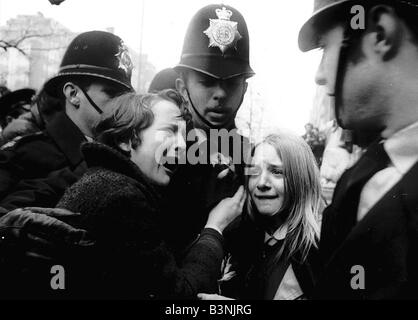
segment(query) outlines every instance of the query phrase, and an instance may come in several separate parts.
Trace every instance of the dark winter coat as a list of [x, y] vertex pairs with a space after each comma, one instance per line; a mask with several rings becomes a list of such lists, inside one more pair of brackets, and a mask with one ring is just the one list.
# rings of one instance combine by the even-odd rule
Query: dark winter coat
[[[74, 295], [100, 297], [149, 299], [180, 298], [194, 298], [198, 292], [216, 292], [221, 262], [223, 255], [223, 237], [213, 229], [205, 229], [180, 265], [177, 265], [164, 240], [165, 235], [160, 231], [166, 215], [177, 215], [174, 211], [162, 213], [160, 209], [161, 199], [157, 190], [143, 174], [136, 165], [116, 150], [99, 143], [87, 143], [81, 148], [89, 169], [80, 180], [67, 190], [57, 206], [83, 214], [75, 226], [88, 230], [96, 243], [92, 248], [84, 252], [72, 252], [72, 256], [65, 259], [72, 265], [68, 276], [73, 283], [69, 290], [73, 290]], [[179, 198], [179, 202], [185, 201]]]

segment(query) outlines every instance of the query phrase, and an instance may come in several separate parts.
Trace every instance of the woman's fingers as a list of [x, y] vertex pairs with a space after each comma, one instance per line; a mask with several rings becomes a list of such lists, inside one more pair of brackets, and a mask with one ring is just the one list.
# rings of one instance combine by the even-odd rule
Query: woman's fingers
[[32, 207], [28, 207], [23, 209], [26, 210], [33, 212], [34, 213], [49, 215], [48, 216], [57, 218], [64, 217], [76, 217], [82, 215], [79, 213], [75, 213], [65, 209], [59, 208], [49, 208]]
[[200, 293], [197, 295], [198, 299], [203, 300], [234, 300], [234, 299], [227, 297], [215, 294], [206, 294]]
[[240, 211], [244, 210], [243, 209], [243, 205], [244, 206], [247, 195], [246, 192], [244, 192], [242, 198], [241, 197], [239, 205]]
[[242, 197], [246, 195], [245, 194], [244, 187], [242, 186], [240, 186], [237, 191], [232, 198], [238, 203], [240, 203]]
[[233, 197], [233, 200], [234, 198], [236, 204], [237, 204], [239, 212], [240, 211], [242, 211], [244, 203], [245, 203], [246, 195], [246, 194], [245, 190], [243, 186], [240, 186], [239, 188]]

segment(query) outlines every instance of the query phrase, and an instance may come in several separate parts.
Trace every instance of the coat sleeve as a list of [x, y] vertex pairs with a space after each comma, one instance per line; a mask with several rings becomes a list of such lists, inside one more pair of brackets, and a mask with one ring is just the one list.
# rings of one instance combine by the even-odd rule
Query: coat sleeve
[[71, 170], [69, 167], [55, 171], [50, 174], [46, 178], [21, 180], [12, 190], [0, 203], [0, 207], [6, 212], [19, 208], [36, 206], [37, 207], [54, 207], [63, 195], [66, 189], [78, 180], [85, 171], [85, 163], [83, 162], [75, 170]]
[[22, 179], [36, 179], [42, 177], [46, 177], [50, 172], [58, 169], [64, 167], [65, 159], [60, 150], [42, 133], [37, 133], [23, 137], [12, 146], [0, 150], [0, 200], [7, 196], [17, 185]]
[[[155, 211], [144, 202], [140, 203], [136, 200], [126, 202], [134, 204], [128, 212], [137, 217], [140, 211], [140, 217], [136, 230], [131, 229], [134, 224], [130, 218], [125, 216], [124, 221], [128, 223], [123, 229], [132, 231], [134, 242], [138, 247], [135, 252], [142, 274], [151, 276], [150, 287], [146, 295], [157, 299], [187, 298], [194, 299], [198, 293], [217, 293], [222, 260], [224, 256], [223, 236], [213, 229], [204, 229], [198, 239], [190, 249], [182, 261], [177, 261], [165, 240], [160, 227], [157, 223], [157, 218], [163, 221], [165, 217], [158, 217], [159, 213]], [[142, 284], [149, 281], [141, 279]], [[147, 260], [147, 266], [142, 265]]]

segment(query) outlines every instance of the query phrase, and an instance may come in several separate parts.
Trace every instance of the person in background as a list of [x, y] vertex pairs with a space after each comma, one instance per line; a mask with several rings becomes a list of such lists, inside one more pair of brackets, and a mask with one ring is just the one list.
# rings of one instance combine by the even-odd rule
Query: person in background
[[166, 68], [158, 72], [154, 77], [148, 89], [148, 92], [151, 93], [156, 92], [167, 89], [176, 89], [176, 79], [178, 78], [178, 74], [177, 73], [174, 69], [170, 68]]
[[6, 93], [0, 97], [0, 124], [1, 128], [0, 137], [0, 146], [3, 146], [16, 138], [18, 139], [25, 135], [34, 133], [40, 130], [33, 119], [31, 111], [32, 102], [35, 95], [35, 90], [30, 88], [25, 88]]
[[0, 98], [4, 95], [10, 92], [10, 90], [5, 86], [1, 85], [0, 88]]
[[309, 144], [309, 140], [310, 142], [313, 138], [313, 131], [314, 127], [312, 123], [307, 123], [305, 126], [305, 134], [302, 136], [305, 141]]

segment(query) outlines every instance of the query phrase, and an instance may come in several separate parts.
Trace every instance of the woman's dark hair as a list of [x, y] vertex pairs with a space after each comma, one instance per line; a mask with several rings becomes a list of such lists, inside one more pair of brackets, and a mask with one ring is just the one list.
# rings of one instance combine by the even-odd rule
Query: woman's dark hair
[[169, 101], [178, 106], [181, 112], [181, 117], [187, 120], [189, 116], [183, 99], [177, 91], [171, 89], [167, 89], [157, 93], [140, 94], [132, 93], [126, 93], [113, 99], [102, 115], [100, 120], [95, 128], [95, 134], [97, 141], [105, 144], [119, 151], [129, 157], [129, 153], [120, 149], [119, 144], [131, 142], [133, 149], [141, 144], [141, 132], [152, 125], [154, 118], [154, 114], [152, 109], [156, 102], [163, 100]]

